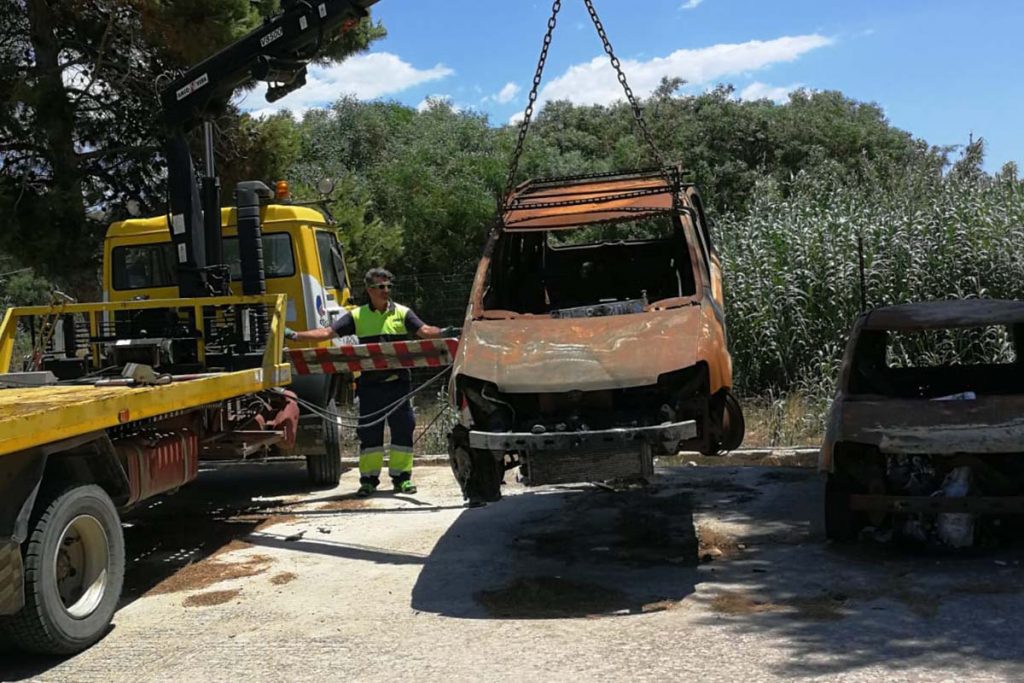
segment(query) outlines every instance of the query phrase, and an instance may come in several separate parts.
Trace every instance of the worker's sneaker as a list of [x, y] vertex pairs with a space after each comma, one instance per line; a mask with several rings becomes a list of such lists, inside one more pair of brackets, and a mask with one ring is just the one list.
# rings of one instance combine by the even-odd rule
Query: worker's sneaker
[[404, 480], [394, 482], [394, 493], [414, 494], [417, 492], [417, 488], [410, 480], [406, 479]]
[[367, 482], [361, 484], [356, 494], [359, 497], [368, 497], [373, 494], [376, 490], [377, 486], [372, 483]]

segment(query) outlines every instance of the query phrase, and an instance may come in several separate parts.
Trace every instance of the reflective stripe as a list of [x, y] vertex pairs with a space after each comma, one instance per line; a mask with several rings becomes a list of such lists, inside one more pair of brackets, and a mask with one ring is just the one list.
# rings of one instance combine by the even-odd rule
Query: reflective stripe
[[368, 450], [360, 453], [359, 462], [360, 476], [379, 476], [381, 470], [383, 466], [384, 456], [384, 451], [378, 448], [374, 450]]
[[19, 544], [9, 539], [0, 541], [0, 615], [10, 615], [21, 610], [24, 605], [24, 591], [22, 558]]
[[288, 358], [292, 364], [294, 373], [298, 375], [348, 373], [383, 369], [396, 370], [417, 367], [443, 367], [451, 364], [457, 352], [459, 339], [442, 339], [388, 342], [354, 345], [343, 345], [331, 348], [299, 349], [288, 350]]
[[411, 448], [400, 447], [392, 445], [390, 450], [389, 459], [389, 472], [392, 477], [412, 472], [414, 456]]

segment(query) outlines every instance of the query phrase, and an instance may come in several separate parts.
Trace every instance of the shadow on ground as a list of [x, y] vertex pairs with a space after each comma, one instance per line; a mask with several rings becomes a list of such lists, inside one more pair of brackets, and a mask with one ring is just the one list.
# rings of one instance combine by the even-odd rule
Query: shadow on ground
[[[160, 592], [177, 573], [188, 565], [196, 565], [221, 551], [235, 547], [246, 537], [288, 515], [285, 502], [275, 498], [310, 491], [304, 464], [283, 462], [279, 463], [215, 467], [202, 470], [198, 479], [174, 494], [148, 501], [123, 516], [127, 566], [119, 610], [151, 591]], [[72, 658], [29, 656], [0, 649], [0, 681], [19, 681], [37, 676]], [[175, 585], [168, 590], [182, 590]]]
[[[822, 487], [814, 471], [789, 468], [750, 468], [739, 471], [730, 481], [759, 490], [758, 497], [712, 515], [730, 532], [741, 551], [701, 569], [715, 568], [714, 574], [702, 576], [694, 603], [699, 606], [695, 628], [724, 629], [728, 638], [768, 637], [788, 657], [770, 672], [781, 677], [841, 675], [860, 670], [894, 672], [921, 667], [969, 677], [990, 675], [1018, 681], [1024, 650], [1019, 634], [1024, 626], [1024, 547], [1017, 541], [993, 548], [964, 552], [925, 550], [897, 543], [876, 543], [866, 540], [839, 546], [826, 543], [820, 525]], [[706, 478], [713, 468], [701, 473]]]
[[651, 488], [613, 491], [589, 487], [582, 489], [558, 489], [510, 497], [494, 505], [464, 512], [435, 545], [413, 590], [412, 608], [458, 618], [536, 619], [635, 614], [658, 609], [667, 602], [680, 600], [693, 592], [699, 544], [694, 530], [691, 496], [683, 492]]

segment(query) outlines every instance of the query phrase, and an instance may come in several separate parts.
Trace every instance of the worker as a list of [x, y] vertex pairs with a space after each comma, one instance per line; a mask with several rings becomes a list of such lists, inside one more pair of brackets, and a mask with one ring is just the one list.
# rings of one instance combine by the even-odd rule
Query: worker
[[[407, 369], [362, 372], [357, 384], [357, 396], [359, 400], [359, 423], [357, 434], [360, 444], [360, 484], [357, 494], [361, 497], [372, 495], [380, 484], [380, 474], [385, 457], [383, 416], [390, 410], [386, 420], [390, 428], [391, 440], [389, 456], [389, 470], [394, 492], [410, 494], [418, 491], [412, 481], [413, 455], [414, 413], [408, 397], [411, 392], [411, 372]], [[423, 340], [456, 335], [458, 330], [426, 325], [412, 310], [391, 300], [390, 293], [394, 279], [392, 273], [382, 268], [372, 268], [365, 275], [368, 304], [346, 312], [327, 327], [305, 331], [284, 330], [286, 338], [292, 340], [321, 342], [337, 337], [355, 335], [361, 343], [385, 342], [406, 340], [410, 334]]]

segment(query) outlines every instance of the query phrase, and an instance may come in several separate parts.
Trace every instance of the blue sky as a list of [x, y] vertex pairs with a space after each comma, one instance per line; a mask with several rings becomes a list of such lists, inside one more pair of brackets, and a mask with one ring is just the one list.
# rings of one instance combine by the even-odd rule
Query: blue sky
[[[937, 145], [965, 144], [972, 132], [988, 142], [987, 168], [994, 171], [1011, 159], [1024, 167], [1024, 94], [1020, 74], [1024, 2], [1009, 0], [889, 0], [760, 0], [594, 0], [636, 94], [647, 95], [663, 75], [687, 78], [690, 93], [732, 82], [739, 97], [785, 99], [787, 92], [797, 87], [841, 91], [852, 98], [881, 105], [892, 124]], [[394, 99], [412, 106], [427, 106], [430, 97], [446, 99], [456, 107], [484, 112], [494, 124], [508, 123], [524, 108], [551, 2], [478, 0], [379, 0], [372, 10], [390, 31], [388, 37], [374, 44], [369, 52], [329, 69], [313, 69], [307, 86], [269, 107], [259, 91], [247, 95], [242, 108], [257, 112], [286, 108], [295, 112], [326, 105], [347, 92], [363, 99]], [[540, 99], [568, 99], [580, 103], [605, 103], [622, 96], [581, 0], [563, 0]]]

